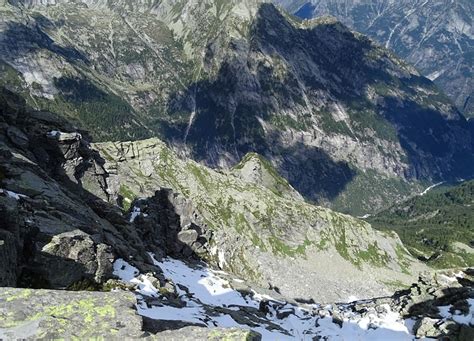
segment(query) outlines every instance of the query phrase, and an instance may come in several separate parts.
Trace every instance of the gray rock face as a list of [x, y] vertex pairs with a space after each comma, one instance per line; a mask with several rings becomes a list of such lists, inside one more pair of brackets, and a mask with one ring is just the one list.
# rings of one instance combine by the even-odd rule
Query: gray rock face
[[[212, 237], [212, 233], [208, 228], [201, 218], [197, 216], [196, 209], [191, 200], [187, 199], [183, 195], [176, 193], [169, 189], [160, 189], [151, 196], [146, 199], [139, 199], [133, 202], [130, 216], [137, 229], [141, 229], [142, 239], [149, 247], [149, 251], [155, 252], [155, 254], [164, 256], [169, 255], [180, 258], [193, 258], [206, 257], [209, 253], [209, 242]], [[116, 176], [119, 178], [122, 186], [129, 186], [117, 172]], [[115, 193], [111, 191], [111, 197], [120, 196], [120, 193]], [[160, 188], [158, 184], [153, 188]], [[123, 154], [121, 157], [125, 161]]]
[[[0, 211], [2, 218], [0, 229], [0, 251], [2, 255], [0, 271], [0, 286], [15, 286], [20, 285], [29, 287], [64, 288], [87, 282], [94, 287], [99, 287], [112, 277], [112, 262], [117, 256], [134, 258], [139, 264], [149, 262], [146, 248], [137, 233], [120, 210], [85, 191], [80, 186], [80, 181], [87, 181], [89, 185], [95, 184], [106, 197], [105, 172], [100, 166], [101, 160], [94, 154], [80, 134], [73, 131], [73, 127], [49, 114], [32, 111], [19, 98], [4, 90], [0, 96], [0, 106], [2, 113], [0, 120]], [[50, 133], [62, 130], [71, 133]], [[21, 137], [21, 144], [11, 133], [16, 137]]]
[[324, 15], [333, 15], [350, 27], [369, 36], [373, 39], [386, 47], [391, 49], [400, 56], [414, 65], [427, 77], [433, 81], [453, 99], [460, 110], [469, 117], [474, 115], [474, 90], [472, 54], [474, 42], [474, 28], [472, 24], [472, 18], [474, 14], [474, 7], [471, 1], [467, 0], [444, 1], [440, 0], [431, 1], [393, 0], [386, 1], [350, 0], [331, 0], [322, 2], [315, 0], [302, 1], [298, 0], [273, 0], [274, 3], [280, 4], [301, 18], [308, 19]]
[[286, 180], [279, 175], [277, 170], [273, 167], [269, 161], [259, 155], [251, 152], [250, 154], [246, 155], [241, 162], [231, 169], [233, 174], [243, 179], [244, 181], [265, 187], [269, 189], [278, 195], [297, 200], [304, 200], [301, 194], [294, 189]]
[[21, 148], [25, 148], [28, 147], [29, 143], [28, 137], [24, 134], [18, 129], [14, 127], [9, 127], [6, 133], [11, 142], [17, 146]]
[[1, 285], [6, 286], [16, 286], [16, 281], [18, 268], [17, 259], [17, 252], [16, 241], [14, 237], [9, 233], [3, 230], [0, 230], [0, 254], [1, 258], [0, 263], [0, 281]]
[[213, 340], [217, 341], [221, 340], [238, 341], [242, 340], [255, 341], [261, 340], [261, 336], [257, 333], [251, 331], [239, 329], [222, 329], [218, 328], [214, 329], [210, 329], [194, 327], [185, 327], [175, 331], [171, 330], [161, 332], [156, 334], [157, 338], [162, 338], [168, 340], [177, 340], [175, 341], [186, 340], [190, 341], [197, 340]]
[[52, 287], [66, 287], [72, 283], [78, 282], [86, 277], [91, 277], [96, 283], [103, 283], [109, 278], [112, 271], [112, 264], [114, 257], [111, 251], [111, 247], [104, 244], [96, 244], [92, 238], [87, 234], [78, 230], [55, 235], [47, 245], [43, 247], [42, 252], [46, 258], [51, 257], [62, 259], [60, 263], [52, 261], [47, 263], [47, 269]]

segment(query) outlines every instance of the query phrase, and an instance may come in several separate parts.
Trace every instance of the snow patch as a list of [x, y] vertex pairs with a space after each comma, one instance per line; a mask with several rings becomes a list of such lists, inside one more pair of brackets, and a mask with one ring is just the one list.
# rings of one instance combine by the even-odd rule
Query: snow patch
[[23, 198], [29, 198], [25, 195], [21, 194], [11, 191], [3, 189], [0, 189], [0, 193], [4, 194], [7, 197], [12, 198], [18, 201], [19, 200]]
[[426, 76], [426, 77], [432, 81], [434, 81], [438, 78], [443, 74], [444, 74], [446, 70], [440, 70], [436, 71]]
[[438, 307], [440, 314], [443, 319], [450, 319], [454, 321], [459, 324], [470, 325], [474, 325], [474, 299], [467, 299], [469, 307], [469, 311], [465, 314], [458, 310], [455, 310], [454, 313], [451, 313], [453, 306], [444, 306]]
[[[387, 313], [381, 314], [374, 312], [363, 317], [355, 313], [344, 314], [342, 327], [334, 322], [330, 312], [322, 316], [310, 313], [312, 309], [321, 307], [317, 305], [308, 306], [307, 309], [277, 300], [269, 296], [252, 292], [244, 294], [232, 288], [229, 281], [223, 278], [224, 272], [210, 269], [204, 265], [189, 265], [179, 260], [168, 258], [158, 261], [150, 254], [155, 264], [161, 268], [165, 277], [176, 285], [177, 294], [185, 306], [180, 308], [168, 303], [164, 296], [160, 303], [152, 305], [146, 303], [146, 297], [161, 297], [160, 292], [153, 284], [134, 267], [122, 259], [118, 259], [114, 264], [114, 274], [124, 281], [137, 285], [137, 309], [139, 314], [153, 319], [174, 320], [200, 324], [209, 328], [232, 328], [251, 329], [261, 334], [264, 340], [310, 340], [317, 336], [340, 340], [413, 340], [414, 336], [410, 334], [410, 320], [406, 324], [398, 313], [392, 312], [387, 304], [383, 307]], [[232, 316], [233, 312], [240, 313], [259, 310], [263, 320], [253, 327], [237, 322]], [[266, 314], [262, 313], [262, 304], [268, 308]], [[354, 296], [349, 301], [357, 300]]]
[[141, 208], [136, 206], [134, 206], [131, 213], [130, 219], [130, 223], [133, 223], [137, 217], [141, 215], [145, 217], [149, 216], [147, 215], [149, 214], [143, 213], [141, 212]]

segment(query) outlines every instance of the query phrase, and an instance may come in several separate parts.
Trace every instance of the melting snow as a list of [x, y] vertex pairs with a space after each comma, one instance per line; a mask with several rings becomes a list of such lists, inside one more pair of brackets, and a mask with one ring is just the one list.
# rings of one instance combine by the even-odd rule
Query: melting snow
[[[414, 340], [414, 336], [410, 334], [412, 323], [401, 319], [400, 315], [391, 311], [389, 305], [385, 306], [386, 314], [369, 313], [363, 317], [355, 313], [346, 314], [342, 326], [334, 323], [331, 315], [321, 317], [310, 313], [310, 311], [294, 305], [276, 300], [266, 295], [261, 295], [255, 292], [245, 295], [231, 288], [229, 282], [221, 276], [223, 272], [215, 271], [203, 266], [196, 265], [192, 267], [179, 260], [168, 258], [158, 261], [153, 258], [155, 264], [161, 268], [165, 277], [173, 282], [176, 286], [180, 300], [186, 303], [183, 308], [167, 305], [167, 299], [163, 298], [159, 304], [150, 306], [146, 302], [145, 297], [160, 297], [160, 293], [146, 277], [140, 274], [138, 270], [122, 259], [117, 260], [114, 264], [114, 273], [124, 281], [137, 285], [137, 308], [140, 315], [155, 319], [184, 321], [204, 325], [210, 328], [224, 328], [235, 327], [245, 329], [251, 329], [262, 334], [264, 340], [312, 340], [314, 336], [327, 337], [332, 340]], [[269, 301], [268, 310], [265, 319], [257, 328], [238, 323], [231, 315], [232, 312], [247, 311], [258, 311], [262, 301]], [[282, 329], [277, 329], [270, 327], [273, 325]], [[229, 313], [222, 312], [223, 308]]]
[[57, 137], [61, 135], [61, 132], [59, 131], [54, 130], [47, 133], [48, 138], [49, 137]]
[[149, 216], [148, 215], [144, 213], [142, 213], [140, 207], [134, 206], [132, 211], [131, 214], [130, 218], [130, 222], [133, 223], [138, 216], [143, 215], [145, 217]]
[[12, 198], [16, 200], [20, 200], [22, 198], [27, 198], [27, 196], [22, 194], [15, 193], [15, 192], [3, 189], [0, 189], [0, 193], [2, 193], [6, 195], [8, 197]]
[[470, 325], [474, 325], [474, 299], [467, 299], [468, 304], [469, 306], [469, 310], [467, 314], [463, 314], [461, 311], [457, 310], [453, 313], [450, 312], [453, 307], [451, 306], [446, 306], [438, 307], [441, 316], [445, 319], [451, 319], [456, 322], [460, 324]]

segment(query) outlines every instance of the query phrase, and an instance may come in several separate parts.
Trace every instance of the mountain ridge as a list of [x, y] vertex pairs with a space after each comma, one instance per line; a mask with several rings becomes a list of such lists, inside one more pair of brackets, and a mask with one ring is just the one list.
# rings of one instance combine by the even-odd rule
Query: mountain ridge
[[[420, 182], [472, 174], [472, 138], [465, 122], [447, 98], [431, 83], [388, 51], [332, 21], [321, 21], [313, 27], [307, 27], [267, 4], [208, 1], [197, 3], [165, 1], [154, 7], [155, 2], [145, 2], [145, 9], [153, 7], [138, 18], [131, 11], [118, 9], [103, 11], [92, 6], [81, 7], [65, 1], [52, 6], [39, 5], [10, 16], [3, 25], [1, 49], [3, 78], [9, 88], [25, 95], [32, 106], [61, 113], [92, 132], [99, 140], [127, 140], [158, 136], [184, 156], [189, 156], [210, 166], [227, 168], [236, 164], [249, 152], [261, 153], [306, 199], [355, 214], [363, 214], [417, 190]], [[372, 195], [362, 198], [357, 208], [352, 207], [353, 197], [376, 178], [380, 184]], [[354, 58], [346, 58], [344, 51], [352, 51]], [[394, 188], [391, 192], [384, 190], [384, 184]], [[90, 18], [101, 18], [93, 24]], [[108, 3], [97, 2], [108, 8]]]
[[346, 24], [356, 30], [368, 35], [386, 47], [392, 49], [399, 55], [410, 62], [422, 71], [424, 75], [432, 80], [452, 98], [460, 110], [468, 117], [473, 115], [473, 106], [472, 59], [471, 54], [474, 38], [474, 33], [471, 19], [474, 9], [469, 1], [459, 0], [447, 2], [441, 1], [372, 1], [356, 0], [348, 1], [332, 0], [323, 2], [319, 1], [298, 1], [276, 0], [275, 2], [301, 18], [306, 19], [322, 15], [334, 15]]

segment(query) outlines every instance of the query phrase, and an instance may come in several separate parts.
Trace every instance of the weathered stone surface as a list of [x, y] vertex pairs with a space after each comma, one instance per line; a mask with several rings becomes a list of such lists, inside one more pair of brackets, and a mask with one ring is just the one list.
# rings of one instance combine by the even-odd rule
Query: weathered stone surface
[[28, 138], [22, 131], [15, 127], [8, 127], [6, 133], [11, 142], [17, 146], [21, 148], [25, 148], [28, 147], [29, 143], [29, 139]]
[[79, 230], [59, 234], [54, 236], [51, 242], [44, 246], [41, 250], [42, 254], [46, 254], [49, 256], [40, 256], [44, 263], [42, 266], [49, 275], [48, 277], [52, 287], [67, 287], [81, 280], [88, 278], [98, 283], [102, 283], [107, 279], [112, 277], [112, 264], [114, 257], [111, 252], [112, 248], [104, 244], [98, 244], [87, 234]]
[[430, 318], [423, 318], [418, 321], [414, 327], [414, 330], [416, 330], [416, 337], [421, 338], [436, 338], [441, 337], [442, 333], [436, 326], [436, 325], [438, 321]]
[[17, 282], [17, 277], [18, 267], [16, 238], [10, 232], [0, 229], [0, 286], [8, 286], [12, 287], [16, 286]]
[[156, 336], [167, 340], [178, 341], [184, 340], [188, 341], [201, 340], [207, 340], [218, 341], [222, 340], [237, 341], [261, 341], [261, 336], [257, 333], [246, 330], [236, 329], [210, 329], [194, 327], [186, 327], [176, 330], [170, 330], [158, 333]]
[[191, 246], [197, 239], [199, 235], [198, 235], [197, 231], [193, 230], [183, 230], [178, 233], [178, 240], [179, 240], [184, 243]]
[[82, 339], [99, 338], [104, 339], [137, 338], [142, 336], [142, 319], [137, 314], [134, 306], [136, 301], [135, 297], [132, 293], [122, 292], [99, 293], [89, 292], [75, 292], [4, 288], [0, 288], [0, 339], [12, 340], [17, 339], [33, 340], [40, 339], [70, 339], [75, 338]]

